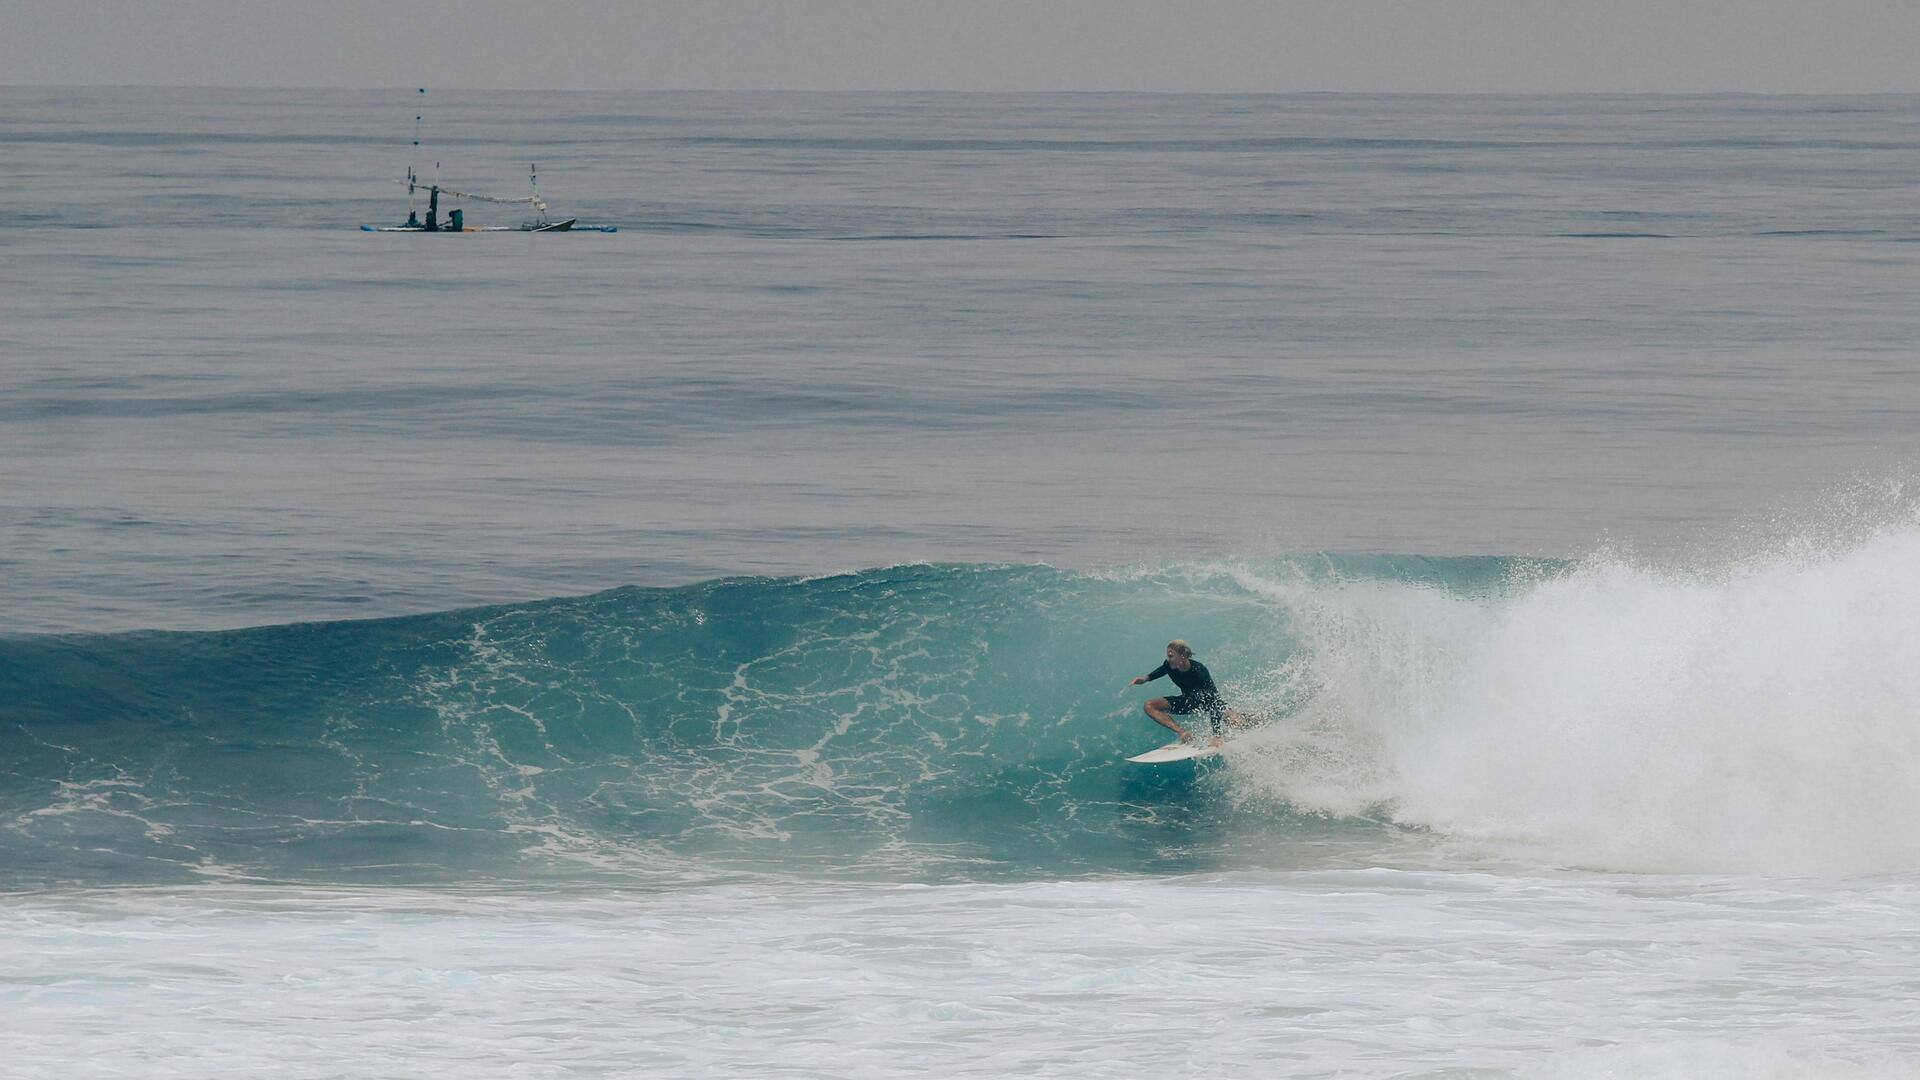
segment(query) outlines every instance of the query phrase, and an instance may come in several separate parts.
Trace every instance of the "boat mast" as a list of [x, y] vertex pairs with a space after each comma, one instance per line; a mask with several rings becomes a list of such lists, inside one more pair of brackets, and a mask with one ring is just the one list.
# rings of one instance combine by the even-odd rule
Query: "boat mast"
[[[422, 116], [416, 113], [412, 144], [413, 152], [410, 158], [407, 175], [409, 195], [409, 207], [408, 224], [417, 224], [417, 216], [415, 198], [415, 188], [417, 181], [415, 163], [420, 151], [420, 128]], [[423, 87], [418, 89], [419, 95], [425, 95], [428, 91]]]
[[539, 199], [537, 185], [537, 163], [531, 163], [529, 170], [531, 193], [531, 205], [535, 213], [537, 221], [541, 224], [546, 224], [545, 204]]
[[[434, 164], [433, 182], [430, 192], [430, 200], [427, 227], [428, 231], [438, 231], [437, 214], [439, 191], [439, 176], [440, 164], [437, 160]], [[423, 87], [419, 89], [419, 93], [423, 95], [428, 91]]]

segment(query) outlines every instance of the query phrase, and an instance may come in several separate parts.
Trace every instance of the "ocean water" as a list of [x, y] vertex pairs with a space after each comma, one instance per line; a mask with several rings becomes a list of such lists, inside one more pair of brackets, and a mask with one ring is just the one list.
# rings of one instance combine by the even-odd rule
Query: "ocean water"
[[[1920, 98], [630, 94], [4, 88], [0, 103], [0, 891], [0, 1072], [25, 1077], [785, 1076], [1902, 1077], [1920, 1074], [1920, 353]], [[1185, 636], [1257, 725], [1213, 761], [1147, 768], [1121, 760], [1160, 741], [1127, 684]], [[404, 218], [408, 165], [460, 189], [518, 196], [535, 161], [556, 215], [619, 225], [618, 234], [409, 236], [358, 231]], [[470, 224], [517, 223], [516, 208], [479, 204]]]

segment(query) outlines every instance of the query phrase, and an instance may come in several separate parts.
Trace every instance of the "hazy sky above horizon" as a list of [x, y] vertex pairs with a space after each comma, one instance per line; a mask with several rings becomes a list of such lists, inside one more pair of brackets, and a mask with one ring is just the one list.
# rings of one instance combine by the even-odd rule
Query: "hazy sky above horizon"
[[1909, 0], [1266, 0], [703, 0], [696, 2], [521, 0], [0, 0], [0, 84], [628, 89], [853, 89], [1489, 92], [1910, 92], [1919, 90], [1920, 3]]

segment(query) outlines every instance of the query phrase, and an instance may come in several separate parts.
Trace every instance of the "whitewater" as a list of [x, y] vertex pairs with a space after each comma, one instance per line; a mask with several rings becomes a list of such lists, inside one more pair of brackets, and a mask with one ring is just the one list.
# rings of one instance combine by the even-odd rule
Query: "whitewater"
[[[393, 215], [414, 102], [376, 92], [5, 89], [0, 132], [27, 208], [0, 223], [0, 1072], [19, 1077], [1220, 1076], [1467, 1078], [1914, 1077], [1920, 1065], [1920, 496], [1912, 170], [1920, 165], [1920, 101], [1912, 98], [1438, 98], [1097, 95], [474, 94], [434, 98], [433, 146], [472, 188], [538, 158], [544, 195], [617, 235], [404, 238], [357, 231]], [[1164, 740], [1129, 687], [1184, 637], [1255, 724], [1209, 761], [1143, 768], [1123, 760]]]

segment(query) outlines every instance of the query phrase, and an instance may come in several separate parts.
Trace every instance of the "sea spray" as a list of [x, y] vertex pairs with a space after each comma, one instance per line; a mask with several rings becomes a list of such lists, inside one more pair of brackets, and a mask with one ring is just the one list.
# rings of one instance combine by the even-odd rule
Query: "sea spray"
[[1282, 669], [1307, 686], [1287, 723], [1250, 739], [1234, 762], [1242, 789], [1333, 816], [1375, 811], [1455, 840], [1480, 842], [1489, 852], [1598, 868], [1808, 875], [1890, 873], [1920, 867], [1920, 645], [1920, 529], [1901, 524], [1836, 549], [1800, 546], [1706, 571], [1663, 570], [1600, 555], [1539, 579], [1522, 575], [1498, 596], [1462, 596], [1417, 583], [1365, 581], [1312, 589], [1272, 582], [1266, 591], [1289, 608], [1295, 653]]

